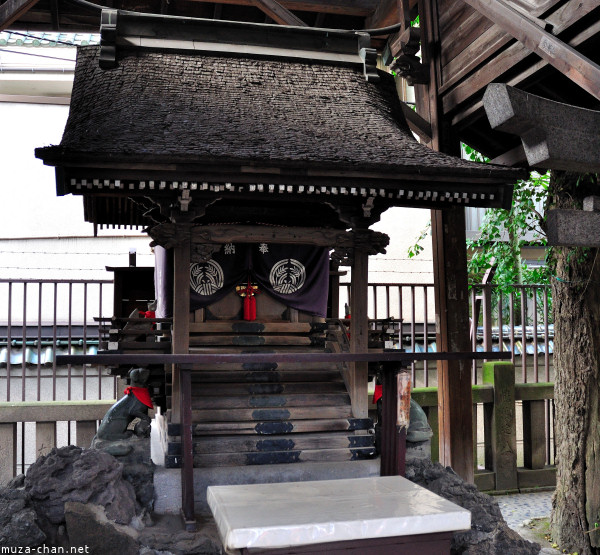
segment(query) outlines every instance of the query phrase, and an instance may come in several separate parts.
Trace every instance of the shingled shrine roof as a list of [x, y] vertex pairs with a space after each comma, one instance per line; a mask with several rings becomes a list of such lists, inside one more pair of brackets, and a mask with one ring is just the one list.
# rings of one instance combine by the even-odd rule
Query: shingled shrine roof
[[[36, 149], [36, 155], [46, 163], [61, 167], [62, 184], [57, 181], [59, 193], [93, 194], [96, 189], [126, 189], [132, 193], [143, 187], [145, 192], [185, 188], [214, 191], [207, 183], [223, 183], [221, 190], [232, 191], [231, 183], [244, 183], [236, 191], [253, 190], [305, 194], [316, 185], [328, 194], [348, 186], [348, 195], [385, 197], [387, 205], [429, 205], [437, 200], [465, 202], [477, 206], [505, 206], [510, 203], [513, 182], [524, 175], [521, 170], [466, 161], [434, 151], [416, 141], [406, 123], [392, 76], [381, 71], [378, 82], [368, 82], [359, 66], [315, 60], [297, 60], [141, 50], [122, 56], [116, 69], [106, 70], [99, 68], [99, 47], [79, 47], [69, 118], [60, 145]], [[411, 193], [407, 182], [416, 190]]]
[[515, 170], [478, 164], [435, 152], [415, 141], [404, 120], [392, 77], [387, 75], [377, 84], [368, 83], [362, 74], [354, 68], [323, 64], [215, 56], [146, 52], [124, 58], [117, 69], [106, 71], [98, 67], [98, 47], [79, 48], [70, 115], [60, 146], [37, 150], [44, 159], [72, 159], [79, 156], [108, 157], [112, 160], [193, 161], [238, 161], [242, 163], [267, 163], [336, 166], [346, 169], [373, 169], [381, 171], [421, 173], [510, 177]]

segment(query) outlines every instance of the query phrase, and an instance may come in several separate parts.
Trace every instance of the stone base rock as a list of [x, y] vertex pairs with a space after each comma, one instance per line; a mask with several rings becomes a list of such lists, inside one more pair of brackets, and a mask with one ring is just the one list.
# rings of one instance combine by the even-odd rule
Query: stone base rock
[[58, 538], [59, 529], [65, 522], [64, 504], [69, 501], [99, 505], [105, 508], [107, 517], [120, 524], [129, 524], [136, 513], [135, 493], [133, 487], [122, 478], [123, 467], [115, 458], [108, 454], [97, 450], [86, 450], [73, 446], [55, 448], [47, 455], [40, 457], [28, 470], [24, 483], [24, 490], [30, 497], [33, 507], [40, 518], [42, 530], [46, 533], [50, 545], [56, 545]]
[[146, 528], [141, 532], [138, 540], [141, 547], [139, 555], [220, 555], [224, 553], [216, 525], [210, 517], [197, 519], [198, 532], [192, 533], [183, 530], [181, 517], [174, 515], [163, 515], [157, 517], [156, 525], [151, 528]]
[[89, 548], [87, 552], [105, 555], [138, 555], [139, 547], [137, 541], [138, 534], [132, 527], [119, 525], [107, 518], [104, 507], [98, 505], [73, 502], [66, 502], [64, 509], [67, 530], [71, 547], [80, 547]]
[[0, 488], [0, 547], [36, 547], [41, 546], [46, 539], [46, 534], [40, 529], [37, 514], [31, 505], [29, 495], [21, 489], [9, 488]]
[[123, 477], [133, 486], [139, 506], [150, 513], [153, 509], [154, 499], [154, 474], [155, 466], [151, 459], [150, 438], [131, 436], [133, 437], [123, 440], [111, 441], [94, 438], [92, 448], [104, 451], [115, 457], [123, 466]]
[[438, 463], [433, 463], [424, 459], [410, 460], [406, 470], [406, 478], [419, 485], [462, 507], [471, 511], [471, 531], [454, 533], [451, 551], [452, 555], [538, 555], [541, 549], [539, 545], [525, 540], [514, 531], [508, 527], [495, 500], [491, 497], [478, 491], [474, 485], [465, 482], [449, 468], [444, 467]]

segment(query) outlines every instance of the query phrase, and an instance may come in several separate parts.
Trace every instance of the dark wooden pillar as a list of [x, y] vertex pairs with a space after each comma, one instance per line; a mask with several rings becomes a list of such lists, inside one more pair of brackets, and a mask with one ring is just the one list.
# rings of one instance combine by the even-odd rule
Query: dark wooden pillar
[[[442, 210], [432, 210], [433, 261], [435, 290], [437, 341], [438, 350], [447, 352], [470, 351], [469, 328], [467, 269], [464, 207], [454, 207]], [[472, 483], [474, 478], [472, 399], [470, 360], [452, 361], [438, 361], [438, 396], [440, 441], [439, 450], [440, 463], [449, 466], [465, 480]]]
[[[439, 351], [470, 351], [466, 255], [465, 216], [463, 207], [455, 207], [442, 210], [432, 210], [432, 230], [436, 317], [437, 346]], [[473, 482], [473, 432], [470, 361], [438, 361], [439, 459], [442, 464], [450, 466], [467, 481]], [[435, 150], [459, 156], [459, 142], [449, 133], [449, 123], [443, 119], [438, 89], [441, 85], [441, 40], [438, 21], [438, 0], [418, 0], [422, 39], [422, 58], [430, 73], [430, 84], [415, 86], [417, 113], [431, 123], [432, 139], [429, 146]]]
[[[188, 238], [176, 246], [174, 250], [173, 327], [172, 350], [173, 354], [187, 354], [189, 350], [190, 286], [190, 242]], [[175, 364], [172, 371], [171, 423], [181, 423], [180, 406], [180, 387], [179, 370]]]
[[[368, 254], [359, 248], [355, 248], [352, 268], [351, 283], [351, 316], [350, 337], [351, 353], [368, 353]], [[349, 381], [353, 415], [357, 418], [366, 418], [368, 414], [368, 363], [364, 362], [352, 363], [353, 369], [350, 374], [351, 379]]]

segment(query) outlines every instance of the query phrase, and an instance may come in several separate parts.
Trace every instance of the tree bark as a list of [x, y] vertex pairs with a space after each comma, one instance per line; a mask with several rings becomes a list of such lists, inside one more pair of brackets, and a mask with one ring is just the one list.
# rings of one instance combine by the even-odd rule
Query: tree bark
[[[600, 532], [593, 531], [600, 522], [600, 433], [599, 410], [600, 344], [600, 259], [598, 249], [554, 247], [551, 258], [555, 277], [552, 284], [555, 330], [554, 352], [556, 417], [555, 424], [557, 467], [557, 485], [553, 500], [551, 528], [554, 541], [563, 549], [583, 555], [600, 555]], [[581, 209], [583, 198], [597, 189], [597, 177], [592, 174], [580, 175], [563, 172], [554, 172], [550, 182], [549, 208], [562, 208]]]

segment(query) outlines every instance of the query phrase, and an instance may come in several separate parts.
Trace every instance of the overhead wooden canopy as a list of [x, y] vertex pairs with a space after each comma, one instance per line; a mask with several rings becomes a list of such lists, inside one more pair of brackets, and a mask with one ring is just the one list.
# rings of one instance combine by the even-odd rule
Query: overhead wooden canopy
[[[79, 50], [70, 114], [61, 144], [35, 150], [45, 163], [56, 166], [58, 194], [74, 193], [86, 196], [87, 219], [97, 224], [137, 224], [145, 221], [132, 207], [138, 204], [147, 215], [146, 223], [168, 220], [176, 208], [198, 221], [243, 220], [247, 206], [259, 211], [262, 205], [309, 203], [317, 207], [309, 216], [343, 227], [358, 217], [373, 222], [390, 206], [442, 207], [459, 204], [477, 206], [509, 206], [514, 180], [524, 174], [519, 170], [479, 164], [436, 152], [418, 143], [408, 129], [392, 76], [366, 67], [358, 51], [365, 48], [365, 36], [345, 35], [337, 42], [328, 34], [329, 52], [315, 51], [313, 60], [306, 48], [321, 35], [316, 30], [299, 53], [271, 45], [267, 53], [259, 50], [252, 55], [217, 52], [186, 50], [181, 41], [170, 51], [171, 42], [153, 38], [154, 49], [118, 49], [115, 70], [101, 70], [99, 47], [86, 47]], [[263, 216], [277, 220], [277, 211]], [[214, 50], [224, 50], [221, 41]], [[197, 40], [188, 43], [198, 49]]]

